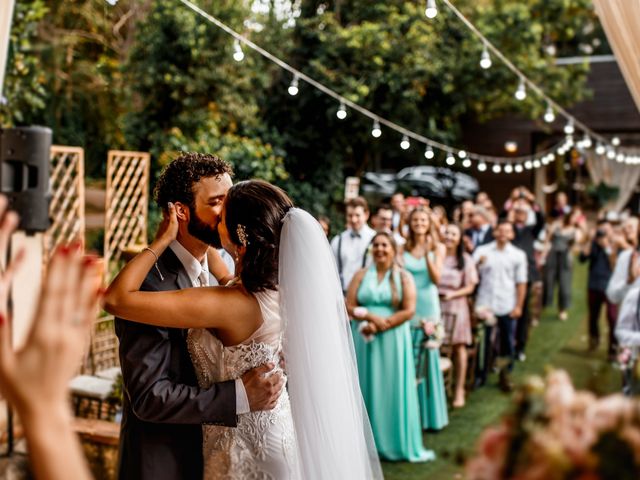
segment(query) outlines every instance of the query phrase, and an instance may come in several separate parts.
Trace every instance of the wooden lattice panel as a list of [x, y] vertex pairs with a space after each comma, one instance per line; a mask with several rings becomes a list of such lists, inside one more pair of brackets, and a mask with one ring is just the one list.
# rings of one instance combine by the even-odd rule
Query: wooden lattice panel
[[146, 245], [147, 241], [148, 197], [149, 186], [150, 154], [142, 152], [116, 151], [108, 151], [107, 174], [104, 251], [105, 267], [105, 273], [109, 274], [111, 262], [119, 260], [123, 251], [134, 245]]
[[84, 150], [79, 147], [60, 146], [54, 145], [51, 149], [50, 179], [51, 185], [51, 200], [49, 210], [51, 225], [44, 238], [44, 260], [48, 259], [51, 252], [59, 245], [77, 239], [84, 241], [85, 231], [85, 203], [84, 180]]

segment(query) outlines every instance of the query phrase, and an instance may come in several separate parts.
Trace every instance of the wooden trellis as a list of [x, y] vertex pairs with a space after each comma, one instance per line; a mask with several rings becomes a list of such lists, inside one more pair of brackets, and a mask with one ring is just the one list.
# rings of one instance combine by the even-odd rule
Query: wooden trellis
[[84, 174], [84, 150], [79, 147], [61, 146], [53, 145], [51, 149], [50, 179], [51, 183], [51, 200], [49, 210], [51, 221], [51, 225], [44, 238], [44, 260], [48, 259], [51, 252], [59, 245], [77, 239], [84, 241], [85, 231], [85, 197]]
[[109, 275], [111, 262], [117, 261], [124, 251], [134, 246], [146, 245], [147, 241], [148, 196], [149, 185], [150, 154], [143, 152], [115, 151], [108, 151], [104, 249], [105, 271]]

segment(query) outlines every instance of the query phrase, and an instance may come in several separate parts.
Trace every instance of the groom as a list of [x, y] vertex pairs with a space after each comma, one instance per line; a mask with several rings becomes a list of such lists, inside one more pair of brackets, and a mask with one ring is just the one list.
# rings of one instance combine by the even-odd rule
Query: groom
[[[120, 357], [124, 387], [124, 402], [121, 429], [118, 475], [120, 480], [156, 480], [199, 479], [203, 477], [202, 424], [214, 424], [235, 427], [238, 414], [273, 408], [284, 382], [282, 375], [264, 376], [273, 366], [264, 365], [248, 372], [240, 379], [215, 384], [209, 389], [199, 388], [186, 343], [187, 330], [150, 326], [116, 318], [116, 332], [120, 341]], [[164, 210], [168, 202], [175, 203], [180, 226], [177, 238], [158, 260], [157, 265], [148, 274], [140, 290], [159, 291], [214, 285], [217, 281], [209, 274], [206, 252], [210, 245], [220, 246], [217, 228], [225, 196], [232, 184], [230, 166], [216, 156], [196, 153], [185, 153], [168, 165], [159, 177], [155, 190], [156, 202]]]

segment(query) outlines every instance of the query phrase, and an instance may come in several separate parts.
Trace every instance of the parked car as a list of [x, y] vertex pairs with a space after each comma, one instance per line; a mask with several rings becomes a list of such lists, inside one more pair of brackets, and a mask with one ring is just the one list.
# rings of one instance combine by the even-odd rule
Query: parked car
[[361, 193], [372, 205], [376, 205], [388, 199], [396, 191], [400, 191], [409, 196], [421, 196], [430, 200], [434, 203], [446, 206], [451, 206], [464, 200], [474, 198], [479, 190], [479, 185], [476, 179], [465, 173], [454, 171], [444, 167], [424, 166], [406, 167], [396, 174], [369, 172], [364, 174], [361, 180]]

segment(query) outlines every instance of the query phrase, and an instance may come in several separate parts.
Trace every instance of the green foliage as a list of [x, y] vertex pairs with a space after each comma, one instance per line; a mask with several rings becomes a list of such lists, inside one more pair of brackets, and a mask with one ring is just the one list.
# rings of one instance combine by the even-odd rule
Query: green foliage
[[3, 90], [3, 95], [7, 101], [0, 102], [0, 127], [11, 127], [27, 123], [34, 113], [44, 109], [46, 92], [45, 87], [45, 77], [42, 71], [39, 58], [35, 50], [34, 42], [37, 37], [37, 29], [39, 24], [48, 12], [44, 0], [31, 0], [16, 3], [10, 35], [9, 52]]

